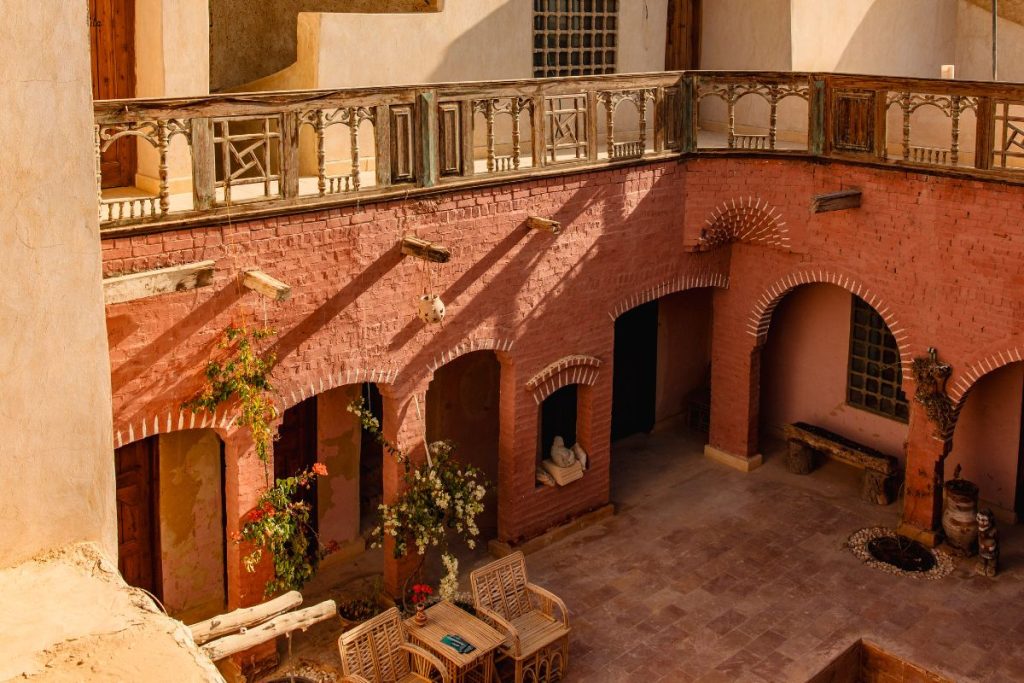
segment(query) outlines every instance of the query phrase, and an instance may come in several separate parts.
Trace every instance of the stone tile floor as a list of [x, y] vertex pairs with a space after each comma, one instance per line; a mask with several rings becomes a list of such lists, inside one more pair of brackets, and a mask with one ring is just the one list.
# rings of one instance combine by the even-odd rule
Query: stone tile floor
[[[780, 457], [768, 457], [763, 467], [746, 475], [703, 458], [701, 441], [672, 431], [632, 437], [616, 445], [613, 454], [613, 496], [619, 514], [528, 556], [531, 580], [556, 592], [569, 604], [573, 626], [569, 681], [804, 682], [855, 641], [863, 637], [908, 660], [959, 681], [1024, 682], [1024, 534], [1019, 527], [1002, 527], [1004, 573], [994, 580], [975, 575], [971, 561], [962, 561], [952, 575], [938, 582], [893, 576], [862, 564], [843, 545], [849, 535], [862, 527], [897, 524], [898, 504], [881, 508], [858, 500], [858, 473], [840, 464], [827, 464], [806, 478], [787, 473]], [[296, 662], [312, 658], [333, 668], [340, 664], [336, 650], [337, 626], [329, 623], [296, 637]]]

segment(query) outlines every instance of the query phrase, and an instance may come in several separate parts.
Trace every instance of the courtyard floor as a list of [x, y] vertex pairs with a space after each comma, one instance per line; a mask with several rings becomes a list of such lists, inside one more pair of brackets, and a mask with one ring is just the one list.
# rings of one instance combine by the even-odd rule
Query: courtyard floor
[[[628, 438], [613, 447], [613, 497], [618, 514], [527, 556], [531, 580], [563, 597], [570, 610], [573, 630], [568, 681], [613, 681], [804, 682], [861, 637], [916, 664], [959, 681], [1024, 682], [1024, 534], [1019, 526], [1002, 526], [1002, 572], [996, 580], [974, 575], [972, 561], [961, 561], [951, 576], [934, 581], [894, 576], [861, 564], [843, 544], [852, 533], [867, 526], [896, 526], [899, 516], [898, 503], [884, 508], [859, 501], [857, 472], [841, 464], [828, 464], [806, 477], [788, 474], [780, 457], [767, 457], [763, 467], [747, 475], [703, 458], [701, 440], [672, 430]], [[341, 672], [335, 641], [341, 629], [332, 621], [295, 636], [295, 654], [283, 670], [314, 661], [321, 668]]]

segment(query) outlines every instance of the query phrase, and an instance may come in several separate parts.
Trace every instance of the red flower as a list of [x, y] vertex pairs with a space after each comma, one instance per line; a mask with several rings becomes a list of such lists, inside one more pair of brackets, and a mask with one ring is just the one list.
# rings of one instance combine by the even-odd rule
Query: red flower
[[328, 476], [328, 471], [326, 465], [320, 462], [317, 462], [312, 465], [312, 469], [313, 473], [319, 476]]

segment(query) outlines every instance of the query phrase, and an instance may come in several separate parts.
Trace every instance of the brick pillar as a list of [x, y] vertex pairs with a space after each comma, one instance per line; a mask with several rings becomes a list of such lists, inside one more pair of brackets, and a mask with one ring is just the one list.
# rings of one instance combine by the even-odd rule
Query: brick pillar
[[944, 476], [944, 460], [950, 451], [951, 441], [935, 436], [935, 426], [928, 418], [921, 403], [911, 400], [910, 407], [904, 491], [904, 508], [902, 522], [899, 529], [900, 533], [932, 546], [936, 545], [940, 537]]
[[[425, 460], [424, 438], [425, 434], [425, 404], [426, 382], [422, 386], [399, 393], [387, 386], [380, 386], [382, 397], [383, 435], [392, 443], [397, 445], [411, 457], [413, 462], [420, 463]], [[402, 558], [395, 558], [393, 538], [387, 537], [384, 544], [384, 588], [393, 597], [400, 600], [403, 583], [417, 566], [420, 559], [410, 543], [410, 554]], [[386, 504], [391, 504], [396, 500], [404, 485], [403, 476], [405, 467], [389, 454], [385, 452], [383, 471], [383, 499]], [[419, 411], [418, 415], [414, 395], [419, 397]]]
[[761, 465], [762, 457], [758, 452], [758, 435], [761, 347], [755, 345], [755, 339], [740, 326], [728, 324], [726, 316], [719, 317], [716, 313], [713, 325], [711, 389], [711, 419], [709, 444], [705, 448], [705, 455], [717, 461], [743, 471], [749, 471]]
[[[251, 545], [247, 543], [238, 544], [233, 540], [241, 530], [246, 516], [266, 489], [268, 472], [271, 480], [273, 476], [272, 460], [267, 471], [257, 455], [254, 443], [248, 430], [235, 428], [223, 436], [225, 462], [224, 487], [227, 545], [226, 557], [228, 610], [255, 605], [264, 601], [264, 586], [273, 575], [273, 562], [266, 552], [255, 572], [250, 572], [245, 568], [243, 559], [251, 550]], [[244, 671], [258, 670], [267, 665], [276, 663], [276, 646], [272, 641], [237, 655], [233, 658]]]

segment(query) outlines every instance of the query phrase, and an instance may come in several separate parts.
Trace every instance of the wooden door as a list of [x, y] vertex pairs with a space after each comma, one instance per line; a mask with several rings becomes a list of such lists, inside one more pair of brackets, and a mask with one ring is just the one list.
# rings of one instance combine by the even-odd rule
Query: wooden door
[[[293, 476], [302, 470], [308, 469], [316, 462], [318, 445], [317, 432], [317, 398], [313, 397], [302, 402], [284, 412], [282, 423], [278, 431], [279, 437], [273, 444], [275, 478], [280, 479]], [[318, 529], [317, 490], [315, 480], [311, 487], [300, 491], [300, 498], [311, 506], [310, 523], [314, 531]]]
[[[89, 16], [91, 43], [93, 95], [94, 100], [131, 98], [135, 96], [135, 51], [134, 46], [135, 0], [90, 0]], [[104, 152], [101, 158], [102, 188], [133, 186], [136, 169], [136, 146], [134, 138], [129, 137], [117, 141]]]
[[128, 584], [148, 590], [160, 599], [161, 592], [160, 552], [158, 526], [158, 463], [157, 440], [152, 437], [115, 450], [117, 519], [119, 551], [118, 556], [119, 570]]
[[669, 0], [668, 4], [667, 21], [665, 69], [669, 71], [698, 69], [700, 58], [701, 0]]

